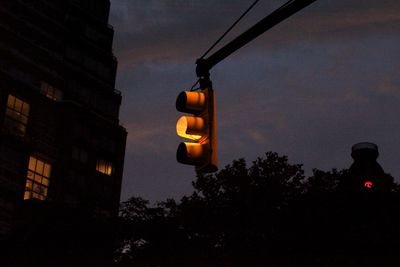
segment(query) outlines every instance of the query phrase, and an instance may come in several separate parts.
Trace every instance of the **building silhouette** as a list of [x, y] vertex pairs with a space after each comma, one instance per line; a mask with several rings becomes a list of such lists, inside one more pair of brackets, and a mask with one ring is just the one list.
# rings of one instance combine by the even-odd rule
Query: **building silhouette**
[[121, 102], [121, 94], [115, 87], [117, 61], [112, 52], [113, 29], [108, 23], [110, 3], [108, 0], [1, 0], [0, 5], [0, 217], [0, 237], [10, 233], [21, 220], [39, 215], [31, 209], [36, 209], [45, 203], [49, 203], [54, 207], [72, 208], [77, 207], [99, 218], [110, 218], [117, 215], [119, 203], [127, 131], [119, 124], [119, 109]]

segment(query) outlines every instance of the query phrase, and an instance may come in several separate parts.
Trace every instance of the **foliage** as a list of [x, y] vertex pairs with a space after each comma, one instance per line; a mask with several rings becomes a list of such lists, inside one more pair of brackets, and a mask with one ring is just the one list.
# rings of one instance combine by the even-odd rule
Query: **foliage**
[[[284, 266], [365, 266], [369, 264], [387, 263], [393, 260], [391, 244], [400, 237], [397, 225], [400, 221], [397, 215], [399, 186], [391, 182], [391, 194], [375, 194], [351, 193], [346, 186], [350, 173], [346, 170], [323, 171], [315, 169], [310, 177], [306, 178], [301, 164], [289, 164], [287, 156], [280, 156], [276, 153], [268, 152], [263, 158], [258, 158], [248, 167], [244, 159], [235, 160], [220, 171], [214, 174], [197, 174], [197, 180], [193, 182], [194, 192], [189, 196], [183, 197], [179, 203], [169, 199], [150, 208], [148, 201], [134, 197], [121, 204], [121, 228], [120, 235], [121, 247], [117, 252], [117, 260], [121, 266], [255, 266], [261, 265]], [[385, 260], [375, 256], [385, 254]], [[368, 256], [369, 261], [363, 260]]]

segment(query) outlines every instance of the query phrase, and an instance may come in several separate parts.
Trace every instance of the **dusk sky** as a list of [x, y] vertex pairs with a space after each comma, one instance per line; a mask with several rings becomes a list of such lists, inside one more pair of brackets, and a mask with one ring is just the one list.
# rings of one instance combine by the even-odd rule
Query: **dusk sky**
[[[303, 164], [307, 175], [314, 168], [325, 170], [347, 168], [351, 165], [350, 149], [354, 143], [368, 141], [376, 143], [381, 151], [378, 161], [387, 172], [400, 178], [400, 0], [319, 0], [275, 27], [211, 69], [211, 76], [216, 94], [220, 168], [243, 156], [249, 164], [269, 150], [288, 156], [290, 162]], [[191, 183], [195, 178], [194, 167], [177, 163], [176, 150], [181, 140], [175, 132], [176, 121], [182, 114], [175, 110], [175, 101], [179, 92], [190, 89], [196, 79], [195, 62], [211, 45], [248, 7], [254, 0], [111, 0], [110, 24], [115, 27], [114, 52], [119, 61], [116, 88], [122, 91], [123, 95], [120, 117], [128, 132], [122, 193], [122, 201], [133, 195], [156, 201], [188, 195], [193, 191]], [[221, 44], [226, 43], [286, 2], [281, 0], [262, 0]]]

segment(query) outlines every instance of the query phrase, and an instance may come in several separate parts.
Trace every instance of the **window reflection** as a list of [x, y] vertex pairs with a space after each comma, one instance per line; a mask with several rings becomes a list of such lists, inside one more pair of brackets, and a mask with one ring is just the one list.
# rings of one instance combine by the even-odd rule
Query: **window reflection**
[[97, 171], [101, 173], [106, 174], [106, 175], [111, 176], [113, 172], [113, 168], [112, 163], [109, 162], [104, 160], [98, 160], [96, 166], [96, 171]]

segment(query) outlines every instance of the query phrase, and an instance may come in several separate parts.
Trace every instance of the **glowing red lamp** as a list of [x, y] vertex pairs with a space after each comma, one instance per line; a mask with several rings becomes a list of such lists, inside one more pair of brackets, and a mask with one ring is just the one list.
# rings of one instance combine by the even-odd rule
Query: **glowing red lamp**
[[365, 188], [372, 189], [373, 185], [373, 182], [371, 181], [366, 181], [365, 183], [364, 181], [364, 186]]

